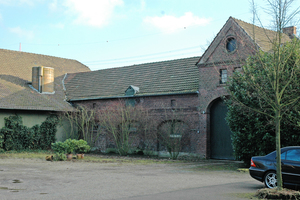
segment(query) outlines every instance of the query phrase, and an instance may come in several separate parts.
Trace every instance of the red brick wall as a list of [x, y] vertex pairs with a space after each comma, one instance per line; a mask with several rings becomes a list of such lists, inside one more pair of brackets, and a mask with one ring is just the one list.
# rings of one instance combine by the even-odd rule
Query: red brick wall
[[[204, 54], [201, 59], [201, 64], [213, 63], [217, 63], [221, 62], [223, 63], [228, 61], [236, 63], [242, 61], [250, 55], [256, 54], [257, 47], [250, 39], [248, 35], [245, 31], [232, 20], [229, 20], [226, 25], [222, 28], [216, 37], [212, 42], [209, 47]], [[226, 49], [226, 43], [229, 38], [235, 38], [237, 42], [236, 45], [236, 50], [232, 52], [228, 52]]]
[[[199, 143], [197, 151], [198, 153], [205, 154], [208, 158], [210, 155], [210, 108], [214, 101], [220, 97], [229, 95], [225, 87], [227, 84], [220, 84], [220, 69], [227, 69], [228, 77], [230, 77], [236, 68], [240, 68], [247, 58], [255, 53], [255, 47], [248, 37], [245, 32], [232, 21], [229, 21], [222, 29], [203, 56], [202, 61], [198, 66], [199, 72], [199, 99], [200, 107], [199, 105], [200, 115], [200, 134]], [[226, 43], [228, 38], [232, 37], [235, 38], [237, 42], [236, 50], [232, 52], [228, 52], [226, 49]]]
[[[165, 120], [160, 117], [167, 111], [169, 112], [173, 109], [179, 109], [180, 114], [176, 116], [178, 120], [184, 121], [188, 125], [190, 130], [189, 139], [189, 151], [193, 153], [200, 153], [196, 151], [199, 149], [197, 141], [199, 141], [199, 101], [198, 94], [184, 94], [180, 95], [170, 95], [160, 96], [138, 97], [134, 97], [137, 103], [136, 104], [148, 109], [150, 114], [154, 121], [153, 126], [153, 131], [157, 131], [157, 127]], [[98, 100], [91, 100], [72, 102], [73, 104], [78, 105], [85, 106], [91, 109], [99, 109], [111, 106], [121, 100], [117, 99], [100, 99]], [[99, 141], [99, 145], [101, 145], [102, 150], [107, 147], [109, 147], [112, 141], [106, 136], [107, 143], [104, 144], [103, 138]], [[171, 105], [171, 99], [173, 102], [173, 108]], [[136, 146], [138, 146], [138, 142], [135, 142]], [[127, 99], [132, 99], [131, 97]]]

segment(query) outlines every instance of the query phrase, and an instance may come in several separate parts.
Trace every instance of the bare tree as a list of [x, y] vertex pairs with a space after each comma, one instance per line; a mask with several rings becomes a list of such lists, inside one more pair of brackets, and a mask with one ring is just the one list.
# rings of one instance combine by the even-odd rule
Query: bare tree
[[[126, 105], [126, 101], [119, 100], [117, 101], [111, 102], [110, 106], [97, 110], [97, 121], [102, 128], [102, 133], [104, 132], [113, 140], [120, 155], [127, 155], [134, 144], [138, 146], [142, 137], [143, 135], [145, 136], [150, 131], [149, 122], [149, 118], [147, 109], [145, 109], [140, 105], [136, 105], [134, 106], [130, 105]], [[145, 139], [148, 137], [143, 137]]]
[[157, 131], [157, 136], [159, 144], [158, 151], [162, 150], [166, 150], [169, 154], [171, 159], [177, 159], [181, 151], [189, 151], [190, 143], [190, 128], [189, 126], [192, 122], [192, 117], [190, 113], [186, 113], [183, 108], [173, 108], [162, 105], [160, 109], [159, 116], [155, 119], [159, 121]]
[[[256, 55], [249, 59], [247, 61], [243, 68], [243, 74], [240, 75], [240, 80], [247, 84], [252, 92], [247, 94], [255, 97], [265, 102], [260, 109], [244, 101], [239, 92], [236, 92], [234, 88], [230, 89], [231, 96], [240, 104], [249, 108], [256, 112], [266, 115], [274, 122], [276, 137], [277, 163], [277, 185], [278, 191], [282, 189], [281, 161], [280, 150], [281, 146], [280, 139], [280, 127], [282, 118], [295, 104], [299, 102], [299, 94], [294, 86], [298, 84], [300, 70], [299, 41], [296, 39], [288, 42], [285, 35], [283, 33], [283, 28], [287, 26], [299, 13], [299, 8], [291, 10], [294, 0], [267, 0], [268, 6], [266, 12], [272, 16], [274, 28], [274, 35], [266, 35], [269, 41], [272, 45], [272, 52], [265, 52], [259, 51]], [[257, 15], [255, 7], [253, 9], [255, 16]], [[261, 23], [261, 19], [257, 18], [260, 23]], [[251, 5], [255, 5], [253, 0]]]
[[87, 108], [88, 107], [82, 106], [76, 106], [78, 107], [73, 110], [75, 111], [69, 111], [63, 112], [61, 116], [61, 120], [67, 120], [70, 125], [70, 129], [68, 134], [67, 132], [67, 138], [82, 139], [83, 139], [88, 142], [90, 146], [94, 147], [96, 141], [99, 134], [97, 133], [95, 135], [95, 131], [97, 132], [97, 129], [95, 121], [95, 110]]

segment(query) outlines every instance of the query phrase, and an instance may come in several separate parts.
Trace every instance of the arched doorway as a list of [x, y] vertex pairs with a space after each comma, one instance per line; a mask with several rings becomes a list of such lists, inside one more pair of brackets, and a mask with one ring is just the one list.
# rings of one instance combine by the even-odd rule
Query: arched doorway
[[190, 145], [189, 130], [190, 130], [188, 126], [185, 122], [178, 120], [169, 120], [162, 123], [158, 126], [158, 150], [161, 151], [166, 151], [170, 154], [171, 158], [176, 159], [180, 152], [190, 152]]
[[223, 102], [221, 99], [217, 99], [212, 105], [210, 109], [210, 157], [214, 159], [227, 159], [234, 160], [233, 151], [231, 137], [231, 132], [229, 127], [225, 119], [227, 111], [228, 111], [227, 107]]

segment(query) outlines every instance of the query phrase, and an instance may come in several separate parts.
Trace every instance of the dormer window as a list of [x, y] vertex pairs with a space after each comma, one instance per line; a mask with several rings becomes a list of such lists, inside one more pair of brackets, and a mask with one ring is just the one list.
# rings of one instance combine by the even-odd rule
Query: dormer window
[[139, 87], [138, 87], [131, 85], [126, 89], [125, 94], [126, 96], [130, 96], [134, 95], [139, 92]]
[[232, 52], [236, 50], [236, 39], [232, 37], [229, 37], [226, 42], [226, 48], [227, 52], [231, 53]]
[[[131, 85], [125, 90], [125, 96], [135, 96], [139, 91], [139, 87], [138, 87]], [[137, 100], [134, 98], [128, 98], [126, 101], [126, 106], [136, 106], [134, 105], [140, 101], [138, 100]]]

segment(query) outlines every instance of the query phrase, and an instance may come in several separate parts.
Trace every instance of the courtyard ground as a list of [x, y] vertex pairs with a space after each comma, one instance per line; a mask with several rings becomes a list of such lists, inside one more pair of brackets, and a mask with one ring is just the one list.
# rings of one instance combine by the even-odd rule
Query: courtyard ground
[[[258, 189], [263, 188], [263, 184], [252, 179], [247, 172], [241, 172], [225, 168], [230, 165], [230, 161], [219, 161], [187, 162], [183, 163], [177, 162], [171, 163], [159, 162], [155, 163], [139, 162], [85, 162], [73, 161], [51, 162], [40, 159], [2, 158], [0, 161], [0, 199], [8, 200], [17, 199], [70, 199], [74, 200], [81, 199], [120, 199], [131, 200], [182, 199], [186, 200], [197, 199], [249, 199]], [[224, 166], [220, 168], [217, 166]]]

